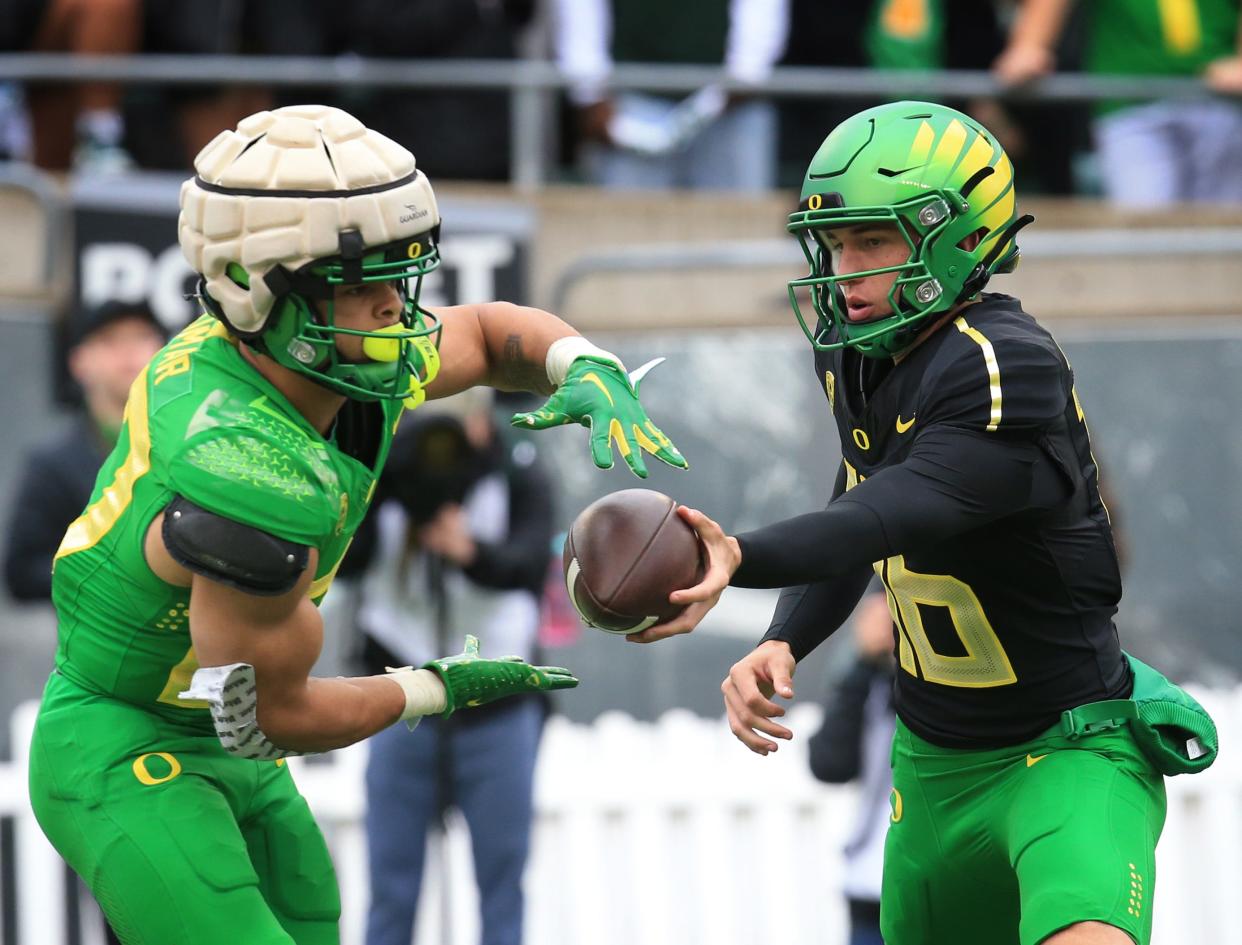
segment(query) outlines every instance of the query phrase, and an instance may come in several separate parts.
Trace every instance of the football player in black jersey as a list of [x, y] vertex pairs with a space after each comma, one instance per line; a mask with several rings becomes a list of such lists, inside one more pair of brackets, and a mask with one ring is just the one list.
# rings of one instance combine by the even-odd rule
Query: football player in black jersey
[[[901, 102], [864, 111], [837, 126], [815, 155], [789, 228], [802, 242], [812, 272], [790, 284], [790, 300], [815, 350], [815, 371], [839, 429], [843, 460], [828, 508], [733, 537], [697, 510], [681, 509], [708, 547], [710, 565], [704, 582], [669, 598], [690, 605], [681, 617], [630, 636], [644, 643], [692, 630], [727, 585], [785, 588], [766, 636], [721, 684], [732, 732], [753, 751], [765, 755], [790, 736], [773, 695], [791, 698], [794, 666], [848, 617], [875, 567], [887, 590], [898, 662], [891, 827], [886, 846], [881, 922], [888, 945], [1123, 945], [1150, 941], [1154, 851], [1166, 814], [1162, 771], [1198, 770], [1215, 756], [1215, 728], [1189, 696], [1122, 651], [1113, 619], [1121, 591], [1116, 552], [1071, 368], [1053, 338], [1012, 297], [982, 292], [991, 275], [1012, 270], [1019, 256], [1015, 236], [1032, 218], [1016, 215], [1012, 164], [990, 133], [966, 115], [933, 103]], [[1154, 704], [1183, 706], [1194, 723], [1162, 745], [1139, 716]], [[815, 315], [803, 317], [806, 295]]]

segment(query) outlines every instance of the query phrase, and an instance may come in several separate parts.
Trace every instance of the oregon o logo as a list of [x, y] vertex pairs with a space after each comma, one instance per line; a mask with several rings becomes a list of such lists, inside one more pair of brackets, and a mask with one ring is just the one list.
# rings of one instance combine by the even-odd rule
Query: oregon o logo
[[808, 208], [813, 211], [818, 210], [822, 207], [823, 199], [821, 194], [816, 193], [811, 195], [808, 199]]
[[865, 451], [869, 450], [870, 445], [868, 435], [861, 429], [855, 428], [852, 432], [853, 439], [856, 444], [861, 450]]
[[891, 800], [892, 808], [890, 819], [892, 823], [897, 823], [901, 821], [903, 814], [903, 804], [900, 792], [894, 787], [892, 790]]
[[416, 241], [408, 245], [407, 252], [408, 258], [415, 259], [420, 257], [422, 252], [421, 242]]
[[[150, 786], [168, 782], [179, 776], [182, 770], [181, 765], [173, 755], [166, 752], [155, 752], [144, 754], [135, 759], [132, 766], [135, 776], [142, 784]], [[153, 775], [147, 766], [147, 760], [152, 757], [162, 759], [167, 765], [169, 770], [161, 776]]]

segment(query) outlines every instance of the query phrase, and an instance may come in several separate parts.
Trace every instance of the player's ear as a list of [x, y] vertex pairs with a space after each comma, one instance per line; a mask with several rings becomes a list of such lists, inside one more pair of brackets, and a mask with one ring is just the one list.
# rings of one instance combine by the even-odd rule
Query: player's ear
[[958, 248], [968, 252], [974, 250], [982, 241], [986, 236], [988, 232], [988, 227], [982, 227], [964, 237], [958, 244]]

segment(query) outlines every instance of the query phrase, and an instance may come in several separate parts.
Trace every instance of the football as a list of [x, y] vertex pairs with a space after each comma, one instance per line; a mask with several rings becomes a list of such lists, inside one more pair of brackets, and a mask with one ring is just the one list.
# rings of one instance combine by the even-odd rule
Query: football
[[705, 572], [705, 552], [694, 530], [676, 513], [678, 503], [662, 493], [644, 489], [629, 489], [605, 496], [581, 511], [568, 532], [563, 555], [564, 574], [571, 601], [586, 624], [609, 633], [629, 634], [674, 617], [684, 609], [667, 601], [670, 592], [697, 584]]

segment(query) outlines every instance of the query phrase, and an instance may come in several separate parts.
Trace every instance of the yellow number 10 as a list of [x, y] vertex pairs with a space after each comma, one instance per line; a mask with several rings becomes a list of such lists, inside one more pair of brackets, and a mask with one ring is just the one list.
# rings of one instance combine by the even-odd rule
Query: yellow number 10
[[[952, 686], [978, 688], [1008, 685], [1016, 682], [1016, 676], [1008, 658], [977, 597], [968, 585], [950, 576], [920, 573], [907, 569], [903, 556], [895, 556], [877, 564], [876, 569], [886, 587], [889, 606], [899, 631], [899, 660], [903, 669], [916, 677], [922, 670], [922, 676], [930, 682]], [[945, 608], [966, 652], [964, 656], [945, 655], [935, 651], [924, 627], [920, 606]]]

